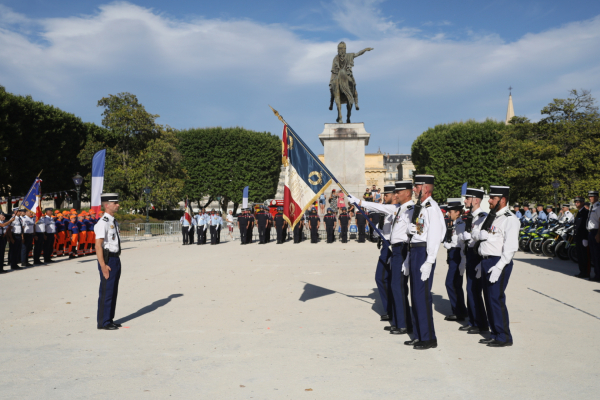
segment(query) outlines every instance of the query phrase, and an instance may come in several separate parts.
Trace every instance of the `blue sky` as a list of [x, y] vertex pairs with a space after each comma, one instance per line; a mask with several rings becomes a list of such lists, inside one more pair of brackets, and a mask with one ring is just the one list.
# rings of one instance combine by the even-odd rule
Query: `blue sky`
[[239, 125], [250, 129], [280, 133], [281, 126], [268, 109], [268, 103], [277, 109], [318, 154], [323, 150], [317, 137], [326, 122], [335, 122], [335, 111], [328, 111], [330, 66], [340, 40], [347, 41], [349, 52], [372, 46], [376, 49], [357, 59], [354, 72], [358, 87], [361, 109], [353, 112], [353, 122], [363, 122], [372, 135], [368, 151], [398, 152], [410, 152], [410, 144], [420, 133], [436, 124], [469, 119], [505, 119], [508, 89], [512, 85], [516, 114], [539, 120], [539, 110], [554, 98], [565, 98], [571, 88], [590, 89], [597, 97], [600, 80], [600, 1], [417, 1], [341, 0], [290, 2], [272, 1], [132, 1], [126, 2], [80, 1], [0, 0], [0, 83], [11, 92], [31, 96], [80, 116], [83, 120], [100, 123], [102, 110], [95, 106], [100, 97], [126, 91], [136, 94], [149, 112], [161, 115], [159, 122], [178, 128]]

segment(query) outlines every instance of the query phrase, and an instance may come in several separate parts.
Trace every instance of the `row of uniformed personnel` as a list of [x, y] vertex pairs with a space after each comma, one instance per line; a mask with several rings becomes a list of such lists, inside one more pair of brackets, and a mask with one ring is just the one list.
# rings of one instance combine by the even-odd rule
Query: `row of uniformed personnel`
[[[434, 328], [431, 289], [439, 246], [445, 238], [446, 228], [443, 215], [437, 203], [431, 198], [434, 188], [434, 175], [416, 175], [413, 181], [401, 181], [392, 186], [388, 184], [384, 190], [384, 204], [362, 202], [353, 196], [348, 199], [369, 210], [375, 210], [386, 215], [382, 229], [383, 236], [391, 245], [382, 247], [376, 271], [376, 281], [386, 314], [381, 319], [390, 321], [390, 326], [384, 328], [394, 334], [414, 333], [414, 338], [404, 343], [420, 350], [438, 347]], [[479, 341], [491, 347], [502, 347], [512, 345], [505, 294], [505, 290], [512, 270], [512, 257], [518, 246], [519, 221], [508, 209], [509, 188], [504, 186], [490, 186], [490, 206], [497, 210], [492, 221], [484, 226], [487, 215], [478, 209], [484, 192], [477, 189], [467, 189], [467, 206], [473, 205], [472, 213], [473, 217], [472, 227], [461, 232], [462, 220], [457, 219], [457, 229], [453, 229], [453, 242], [462, 250], [453, 250], [447, 281], [453, 289], [458, 283], [457, 274], [462, 277], [461, 271], [467, 271], [467, 307], [459, 308], [459, 300], [451, 298], [454, 313], [468, 313], [469, 325], [459, 329], [471, 333], [480, 333], [491, 329], [491, 337]], [[412, 200], [413, 193], [417, 195], [421, 203], [416, 206]], [[453, 204], [453, 210], [459, 211], [460, 206]], [[409, 305], [409, 286], [411, 296]]]
[[210, 232], [210, 244], [213, 245], [220, 243], [223, 220], [221, 213], [213, 209], [208, 214], [204, 208], [195, 215], [194, 215], [189, 222], [183, 215], [180, 220], [182, 227], [183, 245], [190, 245], [194, 244], [194, 234], [197, 233], [197, 239], [196, 244], [199, 245], [206, 244], [208, 235]]

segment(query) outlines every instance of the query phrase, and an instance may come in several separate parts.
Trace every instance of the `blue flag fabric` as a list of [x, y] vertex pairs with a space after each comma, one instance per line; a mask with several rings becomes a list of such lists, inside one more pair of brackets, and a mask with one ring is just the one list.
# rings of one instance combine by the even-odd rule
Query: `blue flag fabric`
[[40, 185], [42, 181], [39, 177], [36, 177], [35, 181], [26, 195], [23, 200], [22, 205], [30, 211], [36, 212], [39, 205], [39, 198], [41, 194], [40, 189]]
[[468, 182], [464, 182], [466, 183], [463, 183], [461, 191], [461, 196], [465, 196], [466, 195]]

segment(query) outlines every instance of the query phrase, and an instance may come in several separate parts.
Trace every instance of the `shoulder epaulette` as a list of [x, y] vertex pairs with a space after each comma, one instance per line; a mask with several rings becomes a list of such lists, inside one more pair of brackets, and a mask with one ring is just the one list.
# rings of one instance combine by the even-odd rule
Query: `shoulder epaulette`
[[409, 210], [413, 209], [413, 205], [409, 205], [408, 207], [407, 205], [407, 210]]
[[504, 215], [508, 217], [510, 217], [510, 216], [515, 214], [511, 213], [513, 212], [507, 211]]
[[462, 219], [460, 221], [459, 219], [456, 223], [456, 225], [463, 224], [464, 222]]
[[109, 221], [107, 217], [106, 216], [102, 218], [102, 220], [108, 222]]
[[429, 203], [426, 203], [425, 207], [427, 208], [431, 207], [431, 203], [427, 202]]

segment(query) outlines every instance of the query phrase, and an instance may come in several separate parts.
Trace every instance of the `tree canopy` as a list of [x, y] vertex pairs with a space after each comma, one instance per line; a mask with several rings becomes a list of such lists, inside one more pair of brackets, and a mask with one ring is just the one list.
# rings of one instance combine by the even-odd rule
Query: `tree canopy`
[[[104, 191], [118, 192], [121, 196], [121, 202], [125, 208], [145, 209], [146, 205], [143, 189], [148, 186], [152, 191], [150, 197], [152, 203], [160, 207], [174, 207], [180, 201], [185, 179], [185, 174], [181, 167], [181, 156], [177, 147], [179, 142], [175, 131], [169, 127], [165, 127], [154, 122], [159, 116], [148, 113], [135, 95], [128, 93], [121, 93], [100, 99], [97, 106], [104, 107], [102, 123], [106, 129], [88, 135], [85, 147], [79, 154], [79, 159], [86, 170], [91, 171], [91, 163], [94, 152], [107, 148], [104, 183]], [[87, 180], [91, 179], [91, 173], [88, 173]]]
[[182, 164], [189, 177], [183, 191], [186, 196], [199, 203], [204, 196], [209, 196], [209, 202], [219, 197], [223, 208], [230, 201], [234, 202], [234, 212], [242, 199], [242, 191], [245, 186], [249, 186], [249, 202], [261, 202], [275, 195], [280, 172], [281, 158], [281, 141], [279, 137], [266, 132], [258, 132], [236, 127], [231, 128], [213, 127], [209, 128], [183, 130], [178, 133], [180, 141], [179, 149], [183, 157]]
[[460, 197], [462, 183], [467, 182], [470, 187], [483, 187], [488, 190], [489, 185], [504, 184], [505, 180], [500, 171], [501, 161], [499, 157], [498, 144], [501, 138], [501, 132], [507, 130], [507, 124], [487, 119], [484, 123], [471, 120], [437, 125], [421, 134], [412, 144], [412, 160], [416, 169], [415, 174], [435, 174], [435, 190], [433, 195], [436, 201], [443, 202], [450, 197]]

